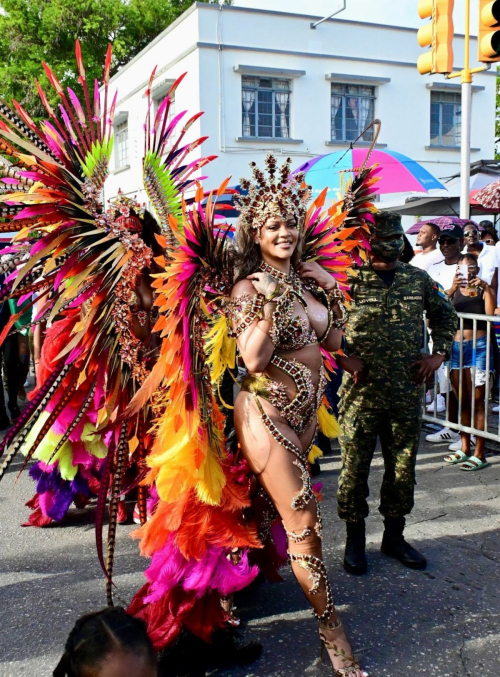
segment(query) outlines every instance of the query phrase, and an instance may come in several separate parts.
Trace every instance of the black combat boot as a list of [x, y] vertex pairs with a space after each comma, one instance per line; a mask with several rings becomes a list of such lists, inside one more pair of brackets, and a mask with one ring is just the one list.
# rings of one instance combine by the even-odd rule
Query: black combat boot
[[403, 534], [405, 526], [405, 517], [385, 517], [384, 522], [385, 528], [382, 541], [381, 549], [382, 553], [397, 559], [405, 566], [414, 569], [422, 570], [426, 568], [427, 562], [425, 557], [409, 544], [405, 540]]
[[356, 575], [362, 575], [366, 573], [367, 569], [367, 563], [365, 553], [365, 521], [361, 520], [356, 522], [346, 522], [346, 532], [347, 534], [343, 567], [349, 573]]

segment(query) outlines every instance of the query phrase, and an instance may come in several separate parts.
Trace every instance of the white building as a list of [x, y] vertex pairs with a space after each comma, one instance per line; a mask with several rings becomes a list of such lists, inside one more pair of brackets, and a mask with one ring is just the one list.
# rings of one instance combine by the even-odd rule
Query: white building
[[[187, 75], [175, 95], [175, 113], [186, 110], [189, 116], [201, 110], [205, 113], [192, 127], [187, 138], [210, 137], [196, 153], [219, 157], [205, 168], [210, 188], [231, 175], [233, 184], [249, 173], [248, 162], [254, 159], [259, 163], [268, 150], [293, 158], [295, 167], [314, 156], [345, 149], [373, 117], [381, 118], [382, 128], [377, 144], [407, 155], [421, 163], [437, 178], [446, 178], [460, 170], [460, 79], [449, 81], [440, 76], [422, 77], [415, 66], [422, 51], [417, 42], [417, 0], [388, 1], [378, 3], [379, 13], [361, 11], [375, 4], [370, 0], [348, 1], [348, 11], [311, 29], [311, 23], [323, 18], [324, 0], [311, 0], [307, 5], [315, 15], [260, 7], [289, 7], [288, 2], [245, 0], [251, 7], [196, 3], [112, 78], [110, 90], [119, 89], [115, 121], [115, 146], [105, 198], [113, 197], [120, 187], [126, 194], [137, 194], [141, 201], [146, 200], [142, 186], [143, 124], [147, 110], [145, 92], [151, 71], [157, 66], [152, 93], [157, 102], [164, 96], [175, 79], [187, 70]], [[493, 158], [495, 141], [496, 70], [474, 75], [471, 161]], [[464, 40], [457, 24], [454, 44], [456, 69], [462, 68]], [[369, 21], [355, 20], [354, 4], [359, 16], [373, 17]], [[477, 51], [477, 40], [472, 39], [471, 54]]]

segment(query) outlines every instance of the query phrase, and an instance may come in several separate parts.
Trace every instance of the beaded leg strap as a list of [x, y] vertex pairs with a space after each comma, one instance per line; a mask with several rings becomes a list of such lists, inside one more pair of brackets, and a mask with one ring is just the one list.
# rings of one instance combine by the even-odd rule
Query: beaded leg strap
[[293, 453], [296, 457], [293, 463], [301, 471], [302, 477], [303, 487], [297, 495], [293, 497], [291, 506], [293, 510], [303, 510], [314, 497], [311, 484], [311, 479], [306, 465], [307, 461], [307, 456], [293, 443], [285, 437], [264, 411], [260, 402], [257, 397], [255, 399], [259, 408], [263, 422], [271, 435], [279, 444], [289, 451]]
[[260, 541], [263, 543], [271, 536], [271, 527], [278, 515], [274, 504], [263, 487], [260, 487], [257, 496], [263, 499], [267, 505], [267, 509], [263, 512], [261, 521], [259, 524], [259, 532], [258, 536]]
[[325, 623], [329, 620], [334, 610], [333, 596], [327, 574], [326, 568], [323, 561], [317, 557], [309, 554], [297, 554], [288, 552], [291, 563], [298, 563], [300, 567], [309, 573], [309, 579], [312, 584], [308, 592], [312, 595], [318, 594], [322, 579], [325, 586], [326, 598], [326, 603], [325, 610], [321, 614], [314, 611], [314, 614], [319, 621]]

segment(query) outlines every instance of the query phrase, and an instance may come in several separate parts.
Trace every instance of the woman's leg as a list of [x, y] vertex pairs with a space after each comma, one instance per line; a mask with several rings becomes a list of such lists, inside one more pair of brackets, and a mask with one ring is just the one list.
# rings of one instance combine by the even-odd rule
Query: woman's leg
[[[484, 430], [485, 418], [485, 392], [486, 386], [482, 385], [480, 386], [476, 386], [475, 391], [474, 423], [474, 427], [480, 430]], [[485, 459], [484, 449], [485, 445], [485, 438], [476, 434], [476, 446], [474, 455], [482, 461], [486, 460]]]
[[242, 450], [259, 482], [272, 501], [281, 518], [288, 537], [288, 549], [293, 572], [320, 623], [320, 630], [326, 640], [338, 647], [330, 653], [333, 666], [337, 671], [351, 667], [350, 677], [362, 677], [363, 671], [359, 668], [353, 670], [354, 660], [351, 656], [351, 648], [342, 627], [338, 622], [322, 553], [321, 541], [322, 537], [321, 520], [319, 509], [311, 489], [310, 478], [304, 457], [307, 445], [314, 439], [315, 425], [300, 440], [290, 427], [281, 419], [274, 408], [265, 401], [259, 404], [252, 395], [243, 392], [238, 396], [235, 406], [235, 424]]
[[[470, 368], [464, 368], [462, 371], [462, 390], [461, 413], [461, 418], [460, 423], [465, 426], [470, 426], [471, 422], [471, 396], [472, 392]], [[455, 369], [451, 371], [452, 387], [460, 406], [459, 395], [460, 369]], [[461, 431], [462, 451], [468, 455], [470, 454], [470, 434]]]

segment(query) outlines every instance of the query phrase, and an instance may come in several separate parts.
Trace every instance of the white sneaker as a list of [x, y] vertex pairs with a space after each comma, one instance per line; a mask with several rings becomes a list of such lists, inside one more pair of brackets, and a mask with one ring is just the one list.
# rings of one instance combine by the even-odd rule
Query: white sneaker
[[[446, 409], [446, 403], [444, 398], [441, 394], [437, 394], [437, 406], [436, 411], [437, 413], [441, 413], [445, 411]], [[431, 402], [427, 407], [426, 409], [427, 413], [431, 414], [434, 413], [434, 402]]]
[[492, 413], [499, 413], [500, 409], [500, 405], [497, 405], [492, 408]]
[[[449, 451], [461, 451], [462, 449], [461, 443], [461, 439], [459, 439], [448, 447]], [[471, 435], [470, 444], [471, 442], [471, 447], [475, 447], [476, 445], [476, 437], [475, 435]]]
[[451, 442], [455, 441], [460, 440], [460, 435], [446, 427], [444, 427], [439, 431], [435, 433], [427, 435], [425, 439], [429, 442], [434, 443], [442, 443]]
[[433, 400], [433, 398], [432, 391], [428, 390], [426, 393], [426, 398], [425, 400], [426, 404], [430, 404]]

